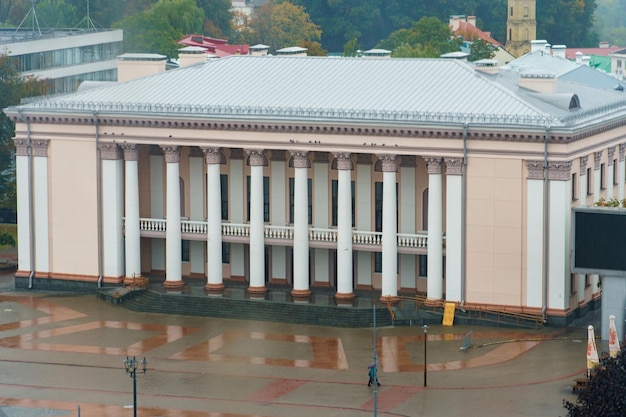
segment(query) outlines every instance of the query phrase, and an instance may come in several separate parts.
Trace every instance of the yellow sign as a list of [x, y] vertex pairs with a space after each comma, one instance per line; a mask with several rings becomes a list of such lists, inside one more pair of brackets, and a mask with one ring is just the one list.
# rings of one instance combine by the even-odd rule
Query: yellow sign
[[443, 319], [442, 324], [445, 326], [451, 326], [453, 325], [455, 309], [455, 303], [448, 302], [446, 303], [445, 303]]

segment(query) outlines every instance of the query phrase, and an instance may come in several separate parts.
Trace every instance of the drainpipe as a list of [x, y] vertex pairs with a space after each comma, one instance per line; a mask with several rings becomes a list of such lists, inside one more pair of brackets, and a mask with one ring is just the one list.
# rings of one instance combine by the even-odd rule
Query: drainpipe
[[97, 112], [93, 112], [93, 119], [95, 127], [96, 164], [97, 168], [97, 227], [98, 259], [98, 274], [97, 287], [102, 289], [103, 271], [103, 255], [102, 216], [103, 218], [102, 209], [102, 198], [101, 175], [102, 177], [101, 168], [101, 151], [99, 147], [99, 121]]
[[31, 140], [31, 134], [30, 121], [22, 116], [21, 110], [18, 110], [18, 117], [27, 127], [27, 139], [28, 161], [28, 175], [29, 173], [28, 186], [29, 234], [30, 243], [29, 248], [30, 266], [28, 286], [29, 290], [33, 288], [33, 279], [35, 271], [35, 248], [34, 221], [33, 198], [33, 160]]
[[465, 312], [464, 308], [466, 292], [466, 216], [467, 206], [466, 201], [467, 179], [466, 171], [467, 167], [467, 137], [468, 123], [463, 123], [463, 151], [462, 174], [461, 207], [462, 212], [461, 215], [461, 260], [460, 258], [461, 266], [461, 311]]
[[546, 315], [548, 299], [548, 265], [549, 223], [549, 215], [548, 217], [549, 204], [548, 200], [549, 196], [549, 180], [548, 176], [549, 172], [548, 167], [548, 143], [550, 135], [550, 128], [548, 125], [544, 137], [544, 159], [543, 163], [544, 173], [543, 202], [543, 266], [542, 270], [543, 292], [543, 296], [542, 317], [545, 324], [547, 321], [547, 315]]

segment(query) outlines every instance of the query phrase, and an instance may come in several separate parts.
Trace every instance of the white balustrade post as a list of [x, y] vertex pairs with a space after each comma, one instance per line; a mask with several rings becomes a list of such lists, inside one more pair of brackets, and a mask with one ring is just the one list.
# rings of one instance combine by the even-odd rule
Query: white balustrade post
[[140, 277], [141, 273], [140, 229], [139, 192], [138, 165], [138, 149], [136, 144], [125, 143], [121, 146], [124, 152], [125, 168], [125, 273], [126, 278]]
[[397, 289], [397, 197], [396, 174], [397, 170], [396, 155], [379, 155], [382, 162], [383, 182], [382, 238], [382, 286], [381, 301], [398, 302]]
[[263, 172], [263, 168], [265, 160], [262, 150], [248, 150], [251, 175], [250, 186], [250, 236], [249, 240], [250, 244], [250, 280], [248, 292], [254, 295], [262, 295], [266, 292], [265, 279], [265, 258], [264, 235]]
[[180, 191], [179, 166], [180, 152], [178, 146], [161, 146], [164, 152], [167, 169], [166, 170], [166, 222], [167, 226], [166, 235], [166, 279], [163, 286], [167, 289], [175, 291], [181, 290], [184, 285], [182, 278], [182, 272], [181, 253], [182, 249], [181, 222]]
[[311, 293], [309, 286], [309, 249], [308, 226], [308, 179], [307, 170], [309, 165], [308, 152], [296, 151], [292, 153], [295, 172], [294, 187], [294, 215], [293, 260], [294, 280], [292, 292], [292, 298], [299, 300], [308, 300]]
[[351, 302], [354, 298], [352, 273], [353, 275], [352, 260], [352, 203], [351, 180], [352, 161], [349, 153], [339, 153], [334, 155], [337, 159], [338, 181], [337, 222], [337, 291], [335, 295], [336, 300], [341, 303], [346, 303]]
[[222, 155], [220, 148], [210, 147], [203, 147], [202, 149], [205, 155], [205, 161], [207, 165], [207, 188], [206, 192], [207, 200], [207, 281], [205, 285], [205, 290], [210, 293], [221, 294], [224, 290], [222, 267], [221, 197], [220, 164]]

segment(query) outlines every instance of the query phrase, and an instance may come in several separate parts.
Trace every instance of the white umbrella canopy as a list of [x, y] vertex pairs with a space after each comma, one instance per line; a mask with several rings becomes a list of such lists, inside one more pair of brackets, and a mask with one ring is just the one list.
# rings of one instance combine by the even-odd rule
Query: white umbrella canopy
[[590, 377], [592, 369], [599, 363], [599, 359], [596, 346], [594, 329], [592, 325], [588, 325], [588, 334], [587, 355], [586, 353], [587, 361], [587, 376]]
[[615, 358], [620, 351], [620, 346], [619, 339], [616, 328], [615, 321], [616, 317], [614, 315], [610, 315], [609, 318], [610, 321], [609, 326], [609, 351], [610, 357]]

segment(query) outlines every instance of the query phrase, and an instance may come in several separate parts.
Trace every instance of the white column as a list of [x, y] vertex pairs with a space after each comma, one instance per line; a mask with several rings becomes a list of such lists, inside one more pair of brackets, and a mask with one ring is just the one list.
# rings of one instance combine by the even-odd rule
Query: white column
[[443, 295], [443, 255], [442, 208], [443, 204], [442, 177], [442, 157], [424, 157], [427, 164], [427, 169], [429, 176], [428, 203], [428, 230], [427, 267], [428, 271], [427, 276], [427, 298], [432, 299], [442, 299]]
[[624, 188], [624, 184], [626, 180], [626, 171], [625, 173], [626, 167], [625, 160], [626, 144], [619, 144], [619, 154], [618, 177], [619, 181], [618, 186], [618, 198], [621, 202], [625, 197]]
[[207, 282], [204, 287], [207, 292], [221, 294], [224, 289], [222, 267], [222, 230], [221, 207], [221, 195], [220, 164], [222, 155], [220, 148], [212, 147], [203, 147], [202, 149], [205, 155], [205, 161], [207, 165], [207, 188], [206, 192], [207, 216]]
[[294, 184], [294, 229], [293, 252], [293, 265], [294, 277], [292, 295], [294, 299], [302, 299], [307, 300], [310, 296], [311, 292], [309, 288], [309, 263], [308, 210], [308, 176], [307, 172], [309, 164], [308, 153], [301, 151], [294, 151], [292, 154], [295, 173]]
[[607, 174], [607, 200], [613, 199], [614, 195], [614, 184], [615, 180], [614, 175], [614, 163], [615, 147], [609, 147], [608, 150]]
[[549, 247], [548, 294], [548, 308], [553, 309], [564, 310], [569, 307], [569, 295], [570, 269], [569, 260], [571, 217], [570, 200], [569, 196], [571, 176], [571, 162], [549, 162]]
[[462, 297], [461, 290], [461, 286], [462, 272], [461, 268], [462, 244], [461, 236], [462, 218], [462, 170], [463, 158], [445, 158], [446, 170], [446, 300], [460, 302]]
[[31, 228], [29, 185], [30, 181], [29, 158], [28, 139], [14, 139], [16, 147], [16, 181], [17, 203], [17, 237], [18, 259], [18, 267], [17, 276], [28, 276], [31, 269], [31, 245], [30, 226]]
[[397, 301], [397, 250], [397, 197], [396, 174], [397, 170], [396, 155], [379, 155], [382, 162], [383, 180], [382, 233], [382, 287], [381, 300]]
[[183, 288], [182, 273], [181, 255], [182, 247], [181, 235], [180, 172], [179, 164], [180, 156], [180, 151], [178, 146], [162, 146], [165, 155], [166, 167], [166, 241], [166, 279], [163, 286], [167, 289], [178, 290]]
[[[593, 204], [600, 200], [601, 182], [601, 167], [602, 151], [597, 151], [599, 152], [594, 152], [594, 199], [592, 203]], [[599, 280], [599, 274], [593, 274], [592, 276], [593, 286], [592, 293], [595, 294], [599, 292], [599, 286], [598, 288]]]
[[528, 172], [527, 184], [526, 233], [527, 238], [526, 243], [526, 304], [529, 307], [541, 308], [543, 304], [543, 258], [544, 236], [544, 221], [543, 217], [544, 205], [544, 163], [541, 159], [534, 161], [526, 161]]
[[139, 196], [138, 161], [138, 149], [136, 144], [125, 143], [121, 146], [124, 152], [125, 168], [125, 222], [124, 226], [125, 232], [125, 277], [132, 278], [141, 275], [140, 227]]
[[[587, 203], [585, 203], [587, 195], [587, 177], [586, 173], [587, 167], [588, 155], [580, 158], [579, 188], [578, 206], [583, 206]], [[578, 299], [579, 304], [585, 301], [586, 275], [584, 274], [578, 274], [578, 287], [577, 291]]]
[[251, 175], [250, 188], [250, 249], [250, 281], [248, 291], [252, 294], [263, 294], [266, 292], [265, 279], [265, 258], [264, 235], [263, 172], [263, 168], [265, 160], [262, 150], [248, 150]]
[[337, 290], [335, 298], [341, 302], [354, 299], [353, 287], [352, 242], [352, 202], [351, 179], [352, 161], [349, 153], [339, 153], [334, 155], [337, 159], [338, 181], [337, 224]]
[[33, 188], [35, 251], [35, 267], [36, 275], [47, 277], [49, 270], [49, 240], [48, 187], [48, 140], [31, 140], [33, 156], [33, 173], [34, 183]]

